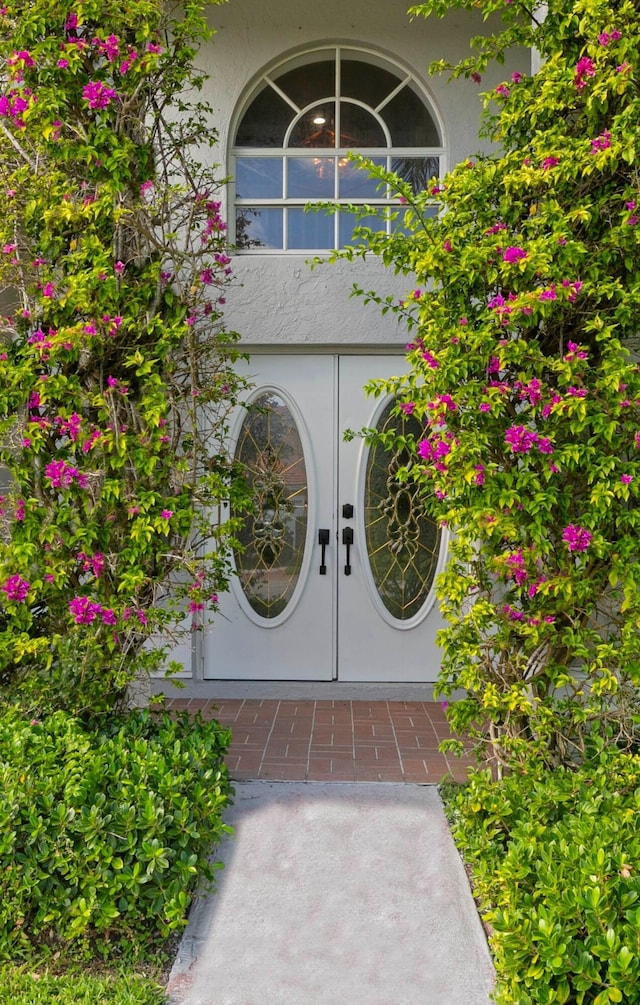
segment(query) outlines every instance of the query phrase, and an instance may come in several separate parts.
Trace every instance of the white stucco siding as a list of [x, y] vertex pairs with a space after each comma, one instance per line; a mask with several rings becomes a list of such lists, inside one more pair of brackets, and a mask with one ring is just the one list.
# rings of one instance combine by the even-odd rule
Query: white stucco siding
[[[372, 49], [408, 68], [423, 85], [443, 131], [447, 168], [478, 150], [479, 90], [489, 89], [518, 69], [526, 73], [531, 65], [528, 53], [515, 54], [511, 62], [488, 73], [480, 86], [463, 80], [447, 84], [446, 76], [428, 77], [429, 64], [438, 58], [454, 62], [468, 54], [468, 39], [484, 30], [481, 17], [457, 12], [443, 21], [418, 19], [411, 21], [407, 15], [408, 0], [269, 0], [230, 0], [227, 5], [211, 8], [210, 20], [217, 32], [214, 42], [200, 53], [199, 61], [210, 75], [205, 95], [214, 107], [220, 142], [216, 155], [225, 166], [237, 109], [265, 68], [281, 58], [318, 43], [346, 43]], [[399, 297], [412, 288], [411, 280], [394, 276], [375, 262], [325, 266], [312, 272], [306, 262], [310, 255], [289, 253], [237, 254], [233, 269], [241, 286], [229, 295], [226, 313], [227, 324], [241, 333], [247, 344], [284, 345], [402, 345], [407, 333], [399, 329], [392, 316], [381, 317], [375, 307], [364, 310], [360, 300], [349, 297], [353, 283]]]

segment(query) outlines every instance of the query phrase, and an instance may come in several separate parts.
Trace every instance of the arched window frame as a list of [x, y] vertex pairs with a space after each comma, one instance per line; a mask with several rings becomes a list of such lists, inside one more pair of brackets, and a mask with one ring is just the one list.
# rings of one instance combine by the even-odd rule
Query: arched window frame
[[[232, 127], [229, 163], [230, 199], [234, 207], [229, 235], [241, 254], [270, 254], [323, 252], [346, 245], [358, 221], [352, 213], [305, 213], [304, 207], [314, 203], [332, 202], [340, 205], [371, 206], [377, 209], [395, 209], [392, 194], [387, 190], [375, 191], [375, 183], [358, 171], [365, 194], [345, 194], [340, 187], [347, 171], [355, 178], [356, 168], [346, 161], [347, 153], [354, 151], [375, 161], [390, 171], [398, 170], [399, 163], [424, 161], [429, 167], [429, 176], [443, 176], [447, 167], [443, 124], [426, 89], [413, 72], [396, 60], [356, 44], [322, 44], [282, 58], [259, 76], [239, 106]], [[378, 124], [385, 141], [385, 146], [288, 146], [297, 124], [322, 102], [336, 102], [335, 136], [340, 137], [340, 103], [362, 109]], [[237, 145], [235, 141], [244, 118], [254, 101], [265, 88], [270, 88], [291, 108], [292, 116], [287, 128], [282, 146], [259, 146]], [[427, 111], [437, 132], [439, 143], [428, 146], [394, 146], [389, 128], [382, 114], [386, 106], [407, 86]], [[324, 57], [335, 61], [335, 93], [299, 106], [290, 96], [278, 87], [277, 81], [285, 72], [319, 61]], [[394, 74], [399, 82], [374, 106], [341, 92], [341, 66], [344, 58], [382, 69]], [[310, 160], [323, 166], [333, 162], [331, 191], [323, 191], [321, 195], [293, 193], [290, 181], [292, 161], [296, 172], [305, 169], [301, 162]], [[253, 164], [272, 167], [278, 187], [278, 161], [282, 162], [281, 191], [259, 197], [241, 192], [243, 171]], [[259, 216], [269, 221], [266, 231], [273, 240], [254, 244], [259, 228], [255, 226]], [[371, 216], [363, 221], [366, 225], [381, 227], [381, 223]], [[387, 220], [383, 227], [388, 233], [394, 224]], [[313, 239], [320, 230], [323, 236], [321, 242]]]

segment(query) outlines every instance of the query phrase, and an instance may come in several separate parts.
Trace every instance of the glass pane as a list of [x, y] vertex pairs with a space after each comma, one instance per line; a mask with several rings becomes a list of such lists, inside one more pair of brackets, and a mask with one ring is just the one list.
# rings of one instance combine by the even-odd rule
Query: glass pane
[[324, 148], [335, 146], [335, 102], [326, 102], [306, 112], [294, 126], [289, 141], [289, 146], [293, 147]]
[[326, 60], [304, 65], [289, 71], [274, 79], [280, 89], [292, 99], [299, 108], [303, 108], [312, 103], [334, 96], [335, 92], [335, 65], [333, 60]]
[[294, 419], [285, 401], [273, 391], [261, 395], [254, 403], [242, 426], [234, 458], [241, 464], [252, 491], [254, 513], [247, 518], [238, 537], [245, 550], [236, 552], [236, 564], [241, 585], [251, 608], [264, 618], [273, 618], [282, 613], [293, 595], [300, 573], [306, 540], [308, 495], [306, 471], [301, 441]]
[[311, 211], [307, 212], [302, 208], [289, 208], [287, 212], [288, 218], [288, 249], [331, 249], [335, 247], [334, 226], [334, 216], [324, 211]]
[[335, 159], [331, 157], [323, 157], [303, 158], [298, 159], [288, 158], [287, 165], [288, 176], [287, 183], [287, 195], [291, 198], [304, 198], [331, 199], [334, 195], [335, 173]]
[[341, 248], [354, 243], [358, 243], [358, 238], [353, 236], [355, 228], [364, 226], [376, 231], [385, 231], [387, 222], [376, 215], [372, 215], [361, 217], [354, 213], [340, 212], [339, 217], [339, 245]]
[[268, 199], [281, 198], [283, 193], [282, 170], [283, 163], [282, 158], [256, 157], [252, 158], [238, 158], [236, 162], [236, 194], [238, 198], [263, 198]]
[[411, 184], [412, 190], [416, 193], [426, 189], [430, 180], [439, 176], [439, 157], [419, 158], [405, 157], [407, 158], [392, 158], [392, 171]]
[[[370, 178], [366, 170], [359, 167], [354, 163], [342, 157], [339, 161], [339, 198], [380, 198], [386, 195], [384, 185], [380, 190], [377, 186], [381, 183], [376, 179]], [[386, 167], [386, 158], [372, 158], [375, 164]]]
[[385, 120], [391, 132], [393, 145], [398, 147], [409, 146], [437, 147], [441, 145], [438, 129], [431, 116], [421, 100], [407, 84], [381, 111], [381, 115]]
[[238, 128], [236, 136], [236, 146], [257, 147], [283, 147], [285, 132], [295, 113], [288, 103], [268, 85], [258, 95], [246, 111]]
[[387, 142], [382, 127], [372, 114], [362, 107], [343, 101], [340, 106], [341, 118], [341, 127], [340, 146], [349, 148], [362, 147], [387, 147]]
[[283, 234], [282, 209], [261, 207], [239, 206], [236, 209], [236, 246], [242, 250], [254, 248], [283, 248]]
[[[369, 562], [374, 581], [382, 602], [393, 617], [402, 621], [410, 619], [420, 611], [428, 596], [434, 581], [440, 545], [440, 533], [435, 523], [424, 514], [418, 487], [410, 482], [399, 482], [396, 477], [399, 469], [412, 464], [412, 455], [406, 447], [392, 451], [375, 444], [370, 449], [366, 470], [365, 493], [365, 531]], [[422, 427], [414, 418], [392, 416], [393, 400], [383, 412], [377, 426], [379, 432], [394, 429], [405, 435], [412, 434], [418, 440], [422, 435]]]
[[399, 77], [381, 68], [361, 61], [345, 59], [341, 61], [341, 95], [359, 100], [373, 108], [377, 107], [385, 97], [393, 91], [401, 82]]

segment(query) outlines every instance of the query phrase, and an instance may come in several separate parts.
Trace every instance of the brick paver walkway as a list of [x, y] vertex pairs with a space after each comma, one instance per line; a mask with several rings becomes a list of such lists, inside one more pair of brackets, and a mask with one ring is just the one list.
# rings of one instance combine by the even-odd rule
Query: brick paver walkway
[[271, 780], [364, 781], [436, 783], [447, 777], [463, 782], [472, 763], [470, 758], [441, 754], [438, 749], [439, 742], [450, 734], [441, 703], [417, 701], [379, 701], [244, 699], [230, 700], [172, 699], [168, 704], [169, 709], [185, 709], [194, 714], [198, 711], [232, 729], [233, 739], [227, 761], [232, 779], [239, 780], [267, 779]]

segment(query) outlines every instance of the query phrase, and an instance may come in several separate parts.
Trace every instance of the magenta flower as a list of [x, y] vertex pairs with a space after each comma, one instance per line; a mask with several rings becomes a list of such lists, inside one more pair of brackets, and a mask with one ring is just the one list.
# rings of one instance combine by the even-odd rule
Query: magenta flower
[[597, 137], [591, 140], [591, 153], [594, 154], [600, 151], [603, 151], [607, 149], [611, 146], [611, 134], [609, 130], [606, 130]]
[[528, 253], [523, 249], [517, 246], [511, 246], [504, 250], [502, 257], [504, 262], [511, 264], [528, 257]]
[[564, 361], [585, 360], [588, 358], [588, 354], [583, 350], [579, 348], [578, 344], [570, 340], [567, 344], [567, 352], [563, 358]]
[[522, 425], [513, 425], [505, 432], [505, 442], [511, 449], [513, 453], [527, 453], [536, 443], [538, 438], [534, 432]]
[[161, 516], [163, 519], [170, 520], [173, 515], [173, 511], [172, 511], [168, 509], [163, 509], [161, 512]]
[[69, 603], [69, 611], [73, 616], [76, 624], [91, 624], [102, 612], [101, 605], [93, 601], [88, 597], [84, 596], [75, 596]]
[[559, 158], [555, 156], [549, 156], [544, 158], [542, 162], [542, 167], [545, 171], [550, 169], [556, 166], [559, 162]]
[[30, 587], [30, 583], [17, 574], [10, 577], [1, 588], [6, 595], [7, 599], [11, 601], [22, 602], [26, 599]]
[[623, 474], [620, 477], [620, 482], [627, 485], [631, 483], [633, 480], [633, 475]]
[[87, 83], [83, 89], [83, 98], [88, 102], [90, 109], [103, 109], [109, 106], [112, 101], [117, 98], [117, 93], [114, 89], [107, 86], [100, 81]]
[[59, 461], [51, 461], [45, 468], [45, 475], [50, 482], [52, 488], [69, 488], [75, 480], [78, 484], [80, 488], [86, 488], [87, 484], [87, 476], [81, 473], [78, 468], [67, 464], [61, 460]]
[[588, 57], [582, 57], [576, 65], [574, 84], [578, 91], [582, 90], [586, 85], [587, 79], [595, 76], [595, 66], [593, 60]]
[[92, 39], [93, 45], [97, 47], [99, 52], [105, 55], [108, 61], [112, 63], [119, 57], [119, 39], [111, 33], [104, 42], [96, 36]]
[[590, 531], [578, 525], [570, 524], [563, 530], [562, 539], [568, 546], [569, 551], [578, 551], [582, 552], [586, 550], [591, 542], [593, 536]]

